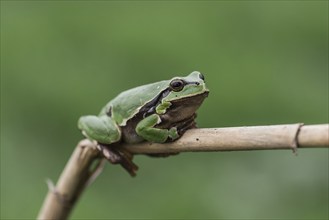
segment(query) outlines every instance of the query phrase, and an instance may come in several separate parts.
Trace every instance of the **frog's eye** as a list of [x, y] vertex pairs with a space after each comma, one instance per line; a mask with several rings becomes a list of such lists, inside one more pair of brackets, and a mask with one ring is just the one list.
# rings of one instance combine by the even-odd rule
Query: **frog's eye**
[[205, 80], [205, 78], [203, 74], [201, 73], [199, 73], [199, 78], [203, 80], [204, 82]]
[[180, 91], [184, 88], [185, 82], [183, 80], [179, 79], [175, 79], [170, 82], [170, 87], [173, 91], [177, 92]]

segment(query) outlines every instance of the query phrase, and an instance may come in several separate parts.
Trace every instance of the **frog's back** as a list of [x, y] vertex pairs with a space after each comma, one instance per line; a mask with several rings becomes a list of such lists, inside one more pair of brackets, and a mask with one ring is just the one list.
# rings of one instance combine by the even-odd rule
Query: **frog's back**
[[127, 121], [135, 115], [140, 109], [142, 107], [147, 103], [151, 101], [159, 94], [168, 87], [169, 81], [167, 80], [162, 81], [137, 87], [125, 91], [121, 93], [108, 103], [102, 110], [100, 114], [105, 114], [110, 112], [112, 118], [117, 122], [119, 126], [125, 126]]

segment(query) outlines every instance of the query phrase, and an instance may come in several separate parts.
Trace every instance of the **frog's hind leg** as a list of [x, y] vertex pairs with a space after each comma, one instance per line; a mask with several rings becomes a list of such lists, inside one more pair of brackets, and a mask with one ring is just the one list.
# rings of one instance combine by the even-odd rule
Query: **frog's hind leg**
[[78, 124], [79, 129], [83, 131], [82, 132], [86, 137], [90, 139], [95, 140], [99, 143], [110, 144], [119, 141], [121, 137], [121, 132], [115, 122], [112, 118], [105, 115], [100, 117], [89, 115], [87, 116], [83, 116], [79, 119]]
[[138, 170], [138, 166], [135, 164], [134, 164], [132, 160], [133, 158], [132, 154], [127, 151], [126, 151], [123, 149], [118, 149], [118, 147], [117, 146], [109, 145], [104, 145], [100, 144], [99, 143], [98, 148], [106, 159], [113, 164], [119, 164], [132, 176], [136, 176], [136, 171]]
[[121, 132], [119, 128], [116, 124], [114, 120], [106, 115], [100, 116], [99, 117], [89, 115], [91, 116], [84, 116], [79, 119], [78, 126], [79, 128], [87, 138], [94, 140], [98, 142], [98, 148], [104, 157], [113, 164], [119, 164], [130, 173], [131, 176], [135, 176], [138, 168], [132, 161], [132, 155], [128, 152], [122, 149], [114, 144], [119, 141], [121, 137]]

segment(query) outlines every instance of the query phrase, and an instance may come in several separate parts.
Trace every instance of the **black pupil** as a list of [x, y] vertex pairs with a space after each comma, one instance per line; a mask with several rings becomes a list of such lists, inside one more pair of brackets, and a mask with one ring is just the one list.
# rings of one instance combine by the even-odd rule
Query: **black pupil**
[[182, 82], [178, 81], [176, 81], [172, 83], [172, 87], [177, 88], [178, 88], [182, 86]]
[[182, 90], [184, 86], [184, 81], [178, 79], [173, 81], [170, 83], [170, 86], [172, 90], [177, 92]]

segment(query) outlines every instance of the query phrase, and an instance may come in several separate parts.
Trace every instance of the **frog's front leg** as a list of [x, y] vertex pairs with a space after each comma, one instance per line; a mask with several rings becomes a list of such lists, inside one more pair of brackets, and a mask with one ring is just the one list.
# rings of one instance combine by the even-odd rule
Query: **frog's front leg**
[[169, 129], [160, 128], [156, 128], [155, 126], [161, 123], [161, 119], [159, 115], [155, 114], [153, 114], [141, 120], [137, 125], [136, 130], [137, 134], [142, 137], [146, 140], [151, 142], [162, 143], [166, 142], [169, 138], [169, 140], [174, 140], [180, 137], [179, 136], [176, 126]]

